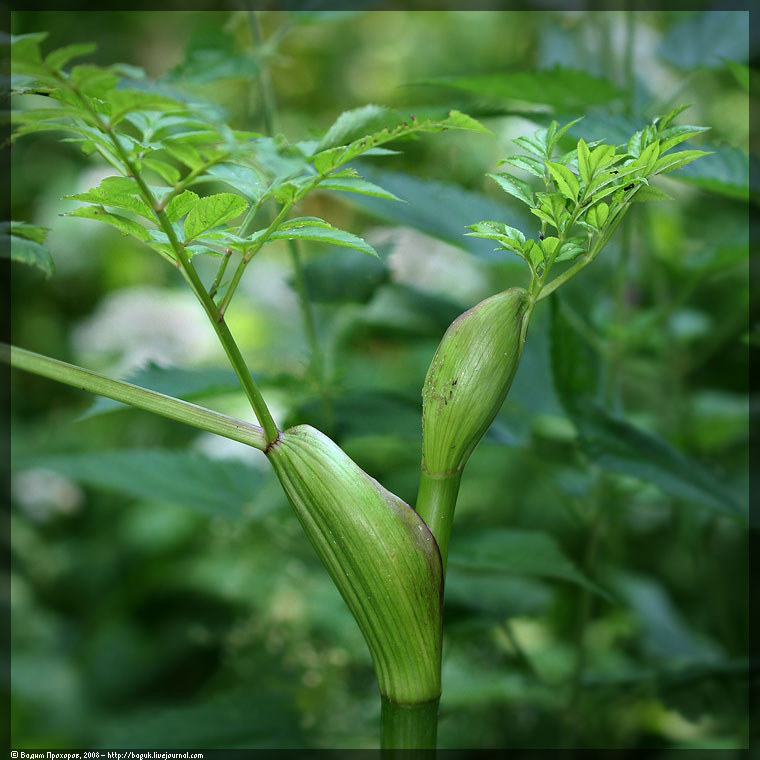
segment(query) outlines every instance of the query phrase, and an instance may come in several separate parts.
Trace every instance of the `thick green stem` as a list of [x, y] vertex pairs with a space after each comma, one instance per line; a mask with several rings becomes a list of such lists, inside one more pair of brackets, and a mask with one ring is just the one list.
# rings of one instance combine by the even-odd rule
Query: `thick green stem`
[[140, 409], [154, 413], [224, 437], [244, 443], [262, 451], [266, 449], [267, 442], [262, 428], [196, 405], [122, 381], [112, 379], [95, 372], [7, 344], [0, 344], [0, 361], [9, 364], [13, 367], [55, 380], [62, 383], [104, 396]]
[[454, 511], [462, 475], [461, 471], [445, 475], [432, 474], [422, 470], [416, 505], [416, 510], [428, 527], [438, 543], [445, 578], [448, 548]]
[[[436, 750], [437, 730], [439, 700], [413, 704], [399, 704], [382, 697], [381, 708], [381, 746], [384, 758], [391, 756], [387, 751], [398, 750]], [[410, 758], [409, 752], [403, 752], [403, 758]]]

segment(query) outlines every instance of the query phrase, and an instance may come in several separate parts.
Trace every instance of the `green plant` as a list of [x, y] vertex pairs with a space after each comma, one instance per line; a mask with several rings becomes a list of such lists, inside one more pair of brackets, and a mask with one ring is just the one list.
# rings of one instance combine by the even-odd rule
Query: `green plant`
[[[75, 197], [90, 204], [73, 214], [101, 220], [148, 244], [183, 275], [205, 309], [258, 418], [260, 428], [11, 347], [11, 364], [115, 398], [244, 442], [266, 452], [309, 537], [359, 623], [372, 654], [383, 700], [383, 743], [386, 747], [435, 745], [435, 711], [440, 691], [442, 566], [426, 526], [430, 526], [444, 559], [462, 468], [500, 408], [516, 370], [534, 305], [598, 256], [633, 200], [657, 198], [647, 179], [703, 154], [698, 151], [661, 155], [702, 128], [670, 126], [678, 108], [619, 147], [580, 142], [571, 152], [555, 159], [554, 150], [566, 130], [555, 122], [531, 138], [519, 139], [532, 155], [504, 159], [542, 178], [545, 192], [535, 194], [528, 184], [510, 175], [492, 175], [504, 190], [526, 203], [542, 223], [538, 241], [528, 240], [518, 230], [496, 221], [472, 224], [473, 236], [491, 238], [529, 262], [530, 286], [488, 299], [455, 321], [442, 342], [426, 382], [425, 407], [438, 402], [437, 419], [452, 415], [453, 422], [426, 425], [428, 435], [448, 442], [452, 425], [473, 425], [451, 439], [463, 448], [451, 463], [444, 456], [423, 471], [423, 485], [431, 472], [444, 488], [433, 498], [430, 483], [420, 490], [415, 513], [397, 497], [375, 482], [324, 435], [306, 425], [279, 431], [223, 319], [247, 264], [267, 242], [277, 240], [327, 240], [371, 253], [367, 243], [314, 217], [287, 218], [293, 207], [317, 186], [390, 198], [392, 194], [361, 179], [345, 164], [383, 143], [416, 132], [481, 128], [458, 111], [443, 119], [415, 120], [399, 124], [390, 112], [371, 106], [344, 114], [321, 139], [289, 145], [281, 139], [232, 131], [214, 120], [199, 120], [190, 104], [175, 96], [114, 87], [117, 69], [78, 68], [63, 72], [66, 56], [58, 50], [42, 60], [38, 37], [17, 39], [15, 57], [21, 75], [31, 78], [19, 91], [57, 98], [61, 108], [18, 111], [19, 135], [43, 129], [72, 129], [87, 151], [98, 151], [120, 174]], [[45, 255], [23, 241], [43, 242], [41, 230], [17, 225], [11, 228], [20, 256]], [[210, 284], [202, 282], [192, 262], [195, 256], [218, 256], [219, 267]], [[227, 183], [237, 192], [200, 197], [188, 188], [213, 178]], [[459, 396], [474, 395], [463, 411], [445, 402], [455, 383]], [[480, 347], [487, 356], [496, 344], [500, 348], [480, 377], [476, 371]], [[266, 205], [272, 219], [251, 232], [256, 216]], [[569, 268], [550, 281], [549, 270], [565, 261]], [[387, 590], [388, 605], [364, 604]], [[479, 395], [484, 377], [493, 384], [487, 399]], [[475, 317], [486, 319], [469, 330], [457, 330]], [[225, 279], [234, 256], [240, 260], [231, 279]], [[493, 321], [488, 303], [500, 304], [495, 314], [503, 323]], [[162, 189], [150, 185], [155, 175], [167, 183]], [[302, 298], [305, 320], [309, 325], [307, 299]], [[141, 216], [149, 225], [120, 212]], [[245, 214], [241, 224], [227, 225]], [[298, 250], [292, 250], [298, 272]]]

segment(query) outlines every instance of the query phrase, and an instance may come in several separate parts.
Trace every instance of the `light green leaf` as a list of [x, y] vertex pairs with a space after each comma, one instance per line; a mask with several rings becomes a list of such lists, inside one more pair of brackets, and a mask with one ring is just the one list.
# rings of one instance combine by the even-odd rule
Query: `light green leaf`
[[546, 159], [546, 146], [533, 138], [522, 136], [514, 139], [513, 142], [539, 158], [542, 159]]
[[696, 135], [710, 130], [710, 127], [702, 127], [696, 126], [684, 125], [670, 128], [664, 131], [661, 135], [661, 143], [660, 156], [668, 150], [690, 138]]
[[174, 158], [185, 164], [191, 169], [196, 169], [202, 167], [205, 162], [203, 158], [196, 148], [191, 143], [175, 138], [169, 139], [165, 139], [162, 143], [162, 147]]
[[320, 182], [318, 186], [321, 189], [329, 189], [362, 194], [393, 200], [405, 202], [389, 191], [375, 184], [358, 177], [337, 177], [329, 176]]
[[654, 186], [646, 186], [640, 188], [637, 192], [631, 199], [634, 202], [638, 202], [662, 200], [673, 200], [673, 197], [664, 192], [660, 189]]
[[557, 184], [558, 188], [563, 195], [573, 202], [577, 202], [579, 190], [579, 183], [577, 178], [573, 172], [565, 166], [551, 161], [547, 161], [546, 165]]
[[74, 58], [90, 54], [96, 50], [96, 45], [93, 43], [82, 43], [80, 44], [74, 44], [63, 47], [53, 51], [46, 56], [45, 61], [45, 65], [51, 69], [58, 71], [67, 63]]
[[185, 190], [170, 201], [166, 208], [166, 213], [170, 221], [174, 222], [187, 214], [200, 200], [199, 196], [195, 193], [189, 190]]
[[40, 45], [48, 36], [48, 32], [38, 32], [22, 35], [11, 35], [10, 39], [11, 45], [11, 58], [14, 71], [18, 64], [42, 64], [42, 56], [40, 50]]
[[220, 181], [225, 183], [236, 190], [254, 203], [261, 199], [265, 190], [264, 186], [257, 172], [251, 168], [243, 165], [231, 163], [218, 163], [207, 169], [205, 173], [200, 176], [195, 180], [194, 184], [211, 181]]
[[157, 159], [145, 157], [139, 160], [142, 166], [154, 172], [170, 185], [174, 185], [178, 183], [180, 179], [180, 173], [175, 166]]
[[688, 150], [665, 155], [658, 159], [654, 165], [652, 172], [654, 174], [663, 173], [679, 169], [688, 163], [698, 158], [708, 155], [708, 152], [697, 150]]
[[586, 252], [585, 241], [578, 238], [564, 240], [559, 252], [555, 257], [555, 262], [561, 262], [572, 261], [580, 255]]
[[[55, 264], [49, 251], [43, 244], [48, 229], [20, 222], [11, 222], [0, 225], [0, 243], [3, 257], [10, 255], [11, 260], [23, 263], [42, 270], [47, 278], [55, 272]], [[10, 228], [10, 234], [6, 233]]]
[[588, 187], [592, 173], [592, 169], [590, 163], [590, 151], [585, 141], [581, 138], [578, 142], [577, 147], [577, 162], [579, 173], [583, 183], [584, 187]]
[[643, 130], [639, 130], [631, 136], [628, 142], [627, 149], [628, 154], [634, 157], [638, 157], [643, 149], [645, 136]]
[[498, 221], [483, 221], [467, 226], [474, 231], [466, 234], [473, 237], [479, 237], [495, 239], [500, 241], [504, 239], [512, 242], [514, 247], [521, 249], [526, 240], [525, 235], [519, 230], [515, 228]]
[[49, 228], [18, 221], [0, 223], [0, 228], [5, 233], [9, 228], [12, 235], [23, 237], [40, 244], [44, 243], [49, 231]]
[[586, 214], [586, 222], [598, 229], [602, 227], [606, 221], [609, 215], [609, 207], [605, 202], [600, 202], [589, 208]]
[[110, 105], [110, 125], [115, 125], [132, 111], [144, 110], [155, 111], [183, 111], [187, 108], [183, 103], [161, 94], [149, 91], [123, 88], [115, 88], [107, 93], [106, 98]]
[[548, 236], [538, 242], [543, 251], [545, 259], [549, 259], [553, 253], [556, 248], [559, 241], [557, 237], [552, 236]]
[[496, 163], [501, 164], [507, 163], [524, 170], [535, 176], [543, 179], [545, 175], [544, 166], [544, 162], [530, 156], [515, 155], [501, 159]]
[[589, 165], [590, 173], [592, 177], [605, 168], [613, 163], [621, 157], [616, 155], [614, 146], [605, 144], [600, 144], [589, 154]]
[[438, 132], [448, 129], [457, 129], [482, 132], [488, 134], [493, 134], [469, 116], [453, 109], [445, 119], [431, 119], [421, 120], [414, 116], [393, 127], [388, 127], [374, 133], [358, 138], [345, 147], [330, 148], [317, 154], [314, 158], [314, 164], [318, 173], [326, 174], [336, 168], [394, 139], [419, 132]]
[[116, 228], [125, 235], [132, 235], [143, 241], [147, 241], [151, 240], [149, 232], [142, 225], [137, 222], [120, 215], [108, 212], [103, 206], [86, 206], [64, 214], [64, 216], [69, 216], [92, 219], [106, 223]]
[[670, 110], [667, 114], [655, 117], [653, 123], [659, 131], [666, 129], [671, 122], [681, 113], [689, 108], [690, 104], [681, 104]]
[[655, 140], [642, 150], [640, 154], [627, 168], [635, 167], [641, 170], [641, 176], [647, 177], [652, 172], [658, 159], [660, 148], [659, 140]]
[[359, 108], [348, 111], [342, 113], [319, 141], [314, 152], [320, 152], [330, 148], [345, 145], [360, 137], [380, 130], [387, 127], [396, 126], [401, 119], [399, 114], [383, 106], [369, 104]]
[[532, 207], [534, 203], [533, 191], [528, 183], [511, 175], [503, 173], [495, 174], [490, 173], [486, 175], [494, 180], [505, 192], [517, 198], [528, 205]]
[[[581, 121], [584, 117], [579, 117], [560, 127], [556, 121], [552, 121], [548, 130], [546, 139], [547, 145], [547, 157], [550, 157], [557, 143], [565, 133], [577, 123]], [[563, 164], [568, 162], [562, 161]]]
[[376, 250], [364, 240], [348, 232], [331, 226], [319, 219], [317, 223], [307, 221], [297, 224], [293, 224], [285, 228], [280, 228], [271, 235], [269, 240], [309, 240], [354, 248], [379, 258]]
[[245, 212], [248, 207], [247, 201], [239, 195], [228, 193], [222, 193], [202, 198], [191, 210], [184, 223], [185, 242], [192, 240], [204, 232], [235, 218]]
[[452, 110], [446, 118], [441, 123], [443, 129], [456, 129], [468, 131], [474, 131], [493, 136], [492, 132], [481, 124], [476, 120], [466, 114], [456, 110]]
[[100, 205], [113, 207], [134, 212], [154, 222], [157, 217], [143, 200], [134, 195], [139, 189], [137, 184], [132, 178], [118, 177], [106, 177], [97, 188], [92, 188], [85, 192], [72, 195], [62, 196], [67, 199], [78, 200]]
[[568, 581], [586, 588], [609, 600], [609, 595], [596, 584], [589, 580], [565, 554], [552, 536], [542, 531], [518, 529], [506, 529], [491, 527], [488, 531], [458, 537], [448, 560], [449, 566], [474, 571], [494, 572], [499, 571], [507, 575], [532, 576]]

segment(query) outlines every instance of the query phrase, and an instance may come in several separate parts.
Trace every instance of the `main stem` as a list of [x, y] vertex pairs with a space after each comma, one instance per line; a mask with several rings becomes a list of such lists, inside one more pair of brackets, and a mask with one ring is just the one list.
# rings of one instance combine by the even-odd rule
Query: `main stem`
[[400, 750], [404, 758], [410, 758], [409, 750], [436, 750], [439, 699], [428, 702], [407, 705], [396, 703], [381, 696], [381, 748], [383, 752], [383, 758], [395, 756], [390, 750]]

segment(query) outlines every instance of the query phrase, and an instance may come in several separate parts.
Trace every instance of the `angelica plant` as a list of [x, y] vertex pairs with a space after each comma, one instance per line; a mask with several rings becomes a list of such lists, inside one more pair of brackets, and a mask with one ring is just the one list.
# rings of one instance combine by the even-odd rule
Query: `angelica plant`
[[[289, 142], [284, 137], [234, 129], [181, 89], [154, 86], [134, 67], [69, 64], [94, 48], [76, 44], [42, 55], [43, 33], [12, 39], [13, 92], [25, 100], [13, 113], [14, 140], [43, 131], [63, 131], [88, 154], [97, 155], [115, 172], [87, 191], [65, 196], [84, 204], [65, 215], [106, 223], [151, 249], [184, 278], [210, 321], [257, 419], [257, 426], [15, 346], [3, 348], [3, 360], [15, 366], [247, 444], [267, 456], [304, 530], [358, 624], [372, 658], [381, 698], [381, 745], [386, 748], [434, 748], [436, 743], [437, 708], [441, 694], [442, 606], [447, 552], [460, 479], [467, 461], [501, 407], [517, 370], [534, 306], [594, 260], [610, 239], [632, 202], [666, 197], [649, 180], [705, 154], [700, 151], [668, 151], [705, 128], [671, 125], [681, 107], [659, 118], [621, 147], [580, 140], [570, 153], [554, 155], [572, 122], [560, 128], [558, 123], [516, 141], [528, 154], [503, 159], [539, 179], [540, 190], [510, 174], [489, 174], [505, 191], [528, 205], [540, 224], [538, 239], [528, 239], [521, 231], [498, 220], [471, 224], [471, 235], [492, 239], [524, 259], [531, 273], [528, 288], [513, 288], [484, 300], [457, 318], [445, 333], [424, 382], [420, 492], [414, 509], [361, 469], [334, 441], [308, 424], [280, 430], [225, 320], [245, 271], [264, 246], [278, 240], [324, 242], [378, 255], [365, 240], [318, 217], [296, 215], [299, 204], [314, 190], [333, 190], [397, 200], [396, 195], [364, 179], [352, 164], [358, 157], [388, 153], [385, 144], [409, 136], [452, 129], [490, 133], [478, 122], [457, 110], [442, 118], [403, 117], [373, 104], [342, 114], [320, 138]], [[41, 228], [13, 221], [10, 226], [14, 257], [52, 270]], [[200, 256], [218, 261], [215, 275], [205, 282], [196, 266]], [[209, 182], [227, 185], [228, 192], [202, 193]], [[568, 267], [551, 280], [550, 273], [562, 262]]]

